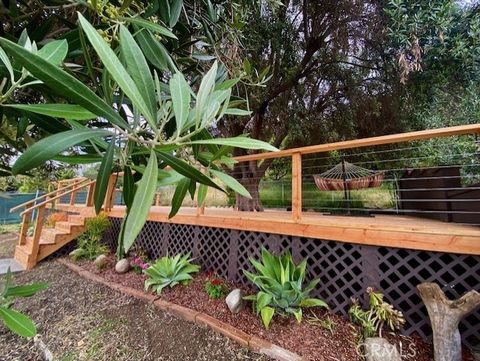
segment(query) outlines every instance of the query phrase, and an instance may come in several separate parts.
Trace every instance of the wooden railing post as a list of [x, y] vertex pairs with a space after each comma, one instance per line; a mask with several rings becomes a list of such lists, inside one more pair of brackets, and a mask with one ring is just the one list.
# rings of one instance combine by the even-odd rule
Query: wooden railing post
[[155, 206], [160, 206], [160, 194], [158, 191], [155, 196]]
[[26, 238], [27, 236], [30, 223], [30, 220], [32, 212], [26, 212], [28, 213], [23, 214], [21, 229], [20, 231], [18, 245], [21, 245], [19, 246], [26, 244]]
[[44, 205], [37, 209], [37, 213], [35, 222], [34, 226], [34, 230], [32, 240], [31, 250], [31, 254], [33, 258], [31, 267], [33, 267], [36, 263], [37, 258], [38, 256], [40, 237], [42, 232], [46, 206]]
[[[72, 192], [70, 196], [70, 205], [75, 205], [76, 198], [77, 192], [76, 190]], [[73, 184], [73, 188], [75, 188], [77, 183], [78, 183], [78, 180], [74, 180]]]
[[[198, 201], [198, 192], [197, 194], [197, 202], [196, 207], [197, 207], [196, 211], [196, 215], [199, 216], [204, 215], [205, 213], [205, 199], [202, 204], [199, 204]], [[206, 170], [203, 166], [200, 171], [204, 174], [206, 173]]]
[[86, 206], [89, 207], [93, 206], [94, 193], [95, 187], [95, 183], [89, 184], [86, 198]]
[[292, 216], [293, 220], [297, 221], [301, 219], [302, 209], [302, 157], [301, 153], [294, 153], [292, 156]]
[[114, 201], [114, 197], [116, 184], [118, 176], [116, 172], [110, 176], [105, 197], [104, 206], [104, 211], [106, 212], [110, 211], [113, 205]]

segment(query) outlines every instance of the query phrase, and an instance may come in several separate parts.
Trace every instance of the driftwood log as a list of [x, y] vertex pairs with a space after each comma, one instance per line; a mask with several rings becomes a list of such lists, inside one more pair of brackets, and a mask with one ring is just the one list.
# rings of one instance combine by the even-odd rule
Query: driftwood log
[[468, 292], [458, 299], [454, 300], [449, 300], [438, 285], [434, 283], [423, 283], [417, 286], [422, 299], [427, 309], [431, 323], [433, 334], [434, 356], [434, 361], [461, 361], [462, 356], [461, 347], [461, 339], [458, 325], [462, 318], [480, 306], [480, 293], [474, 290]]

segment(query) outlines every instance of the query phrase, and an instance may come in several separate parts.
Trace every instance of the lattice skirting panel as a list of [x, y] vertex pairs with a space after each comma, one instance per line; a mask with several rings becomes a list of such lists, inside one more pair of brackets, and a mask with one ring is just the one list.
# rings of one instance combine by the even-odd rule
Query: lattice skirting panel
[[[404, 313], [407, 322], [404, 333], [408, 335], [416, 332], [427, 340], [431, 335], [427, 313], [416, 289], [417, 285], [422, 282], [437, 282], [450, 298], [457, 298], [470, 289], [480, 290], [480, 256], [474, 256], [367, 246], [331, 241], [273, 234], [208, 227], [152, 222], [147, 222], [136, 242], [153, 260], [166, 254], [173, 255], [191, 252], [205, 270], [215, 270], [220, 276], [248, 285], [248, 281], [243, 274], [242, 269], [253, 270], [248, 257], [258, 258], [263, 247], [277, 253], [287, 250], [291, 251], [296, 261], [308, 258], [308, 279], [321, 278], [314, 295], [326, 300], [334, 312], [346, 315], [352, 297], [365, 299], [365, 289], [370, 286], [382, 291], [390, 302]], [[460, 325], [460, 329], [464, 343], [471, 347], [478, 347], [480, 342], [480, 311], [476, 311], [465, 318]], [[105, 238], [112, 248], [116, 246], [116, 242], [120, 228], [121, 218], [111, 218], [112, 226]]]

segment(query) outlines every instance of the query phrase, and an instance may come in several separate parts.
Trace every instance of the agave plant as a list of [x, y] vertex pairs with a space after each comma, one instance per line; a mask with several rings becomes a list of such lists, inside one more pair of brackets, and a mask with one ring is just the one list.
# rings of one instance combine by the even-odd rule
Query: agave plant
[[259, 274], [254, 274], [245, 270], [244, 273], [250, 281], [259, 288], [259, 292], [255, 295], [245, 297], [245, 299], [254, 301], [256, 312], [261, 315], [264, 326], [268, 329], [273, 316], [277, 313], [283, 316], [290, 314], [294, 315], [299, 323], [302, 319], [302, 308], [319, 306], [329, 308], [325, 301], [315, 298], [309, 298], [310, 293], [318, 283], [319, 279], [313, 280], [307, 287], [303, 288], [307, 259], [303, 260], [299, 265], [295, 265], [290, 252], [286, 252], [282, 255], [277, 256], [273, 255], [264, 248], [262, 250], [262, 263], [250, 258], [250, 261]]
[[195, 273], [199, 271], [200, 267], [197, 265], [191, 263], [193, 260], [190, 253], [183, 256], [179, 254], [179, 255], [173, 257], [165, 256], [159, 259], [152, 265], [143, 272], [150, 277], [145, 282], [145, 290], [148, 290], [151, 286], [157, 294], [161, 294], [162, 289], [168, 286], [171, 288], [179, 284], [185, 284], [192, 279], [191, 273]]

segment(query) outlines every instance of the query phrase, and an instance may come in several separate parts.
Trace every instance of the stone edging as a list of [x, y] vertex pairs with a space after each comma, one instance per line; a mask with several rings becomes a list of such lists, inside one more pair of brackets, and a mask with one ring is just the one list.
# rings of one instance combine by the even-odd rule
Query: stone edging
[[260, 353], [280, 361], [303, 361], [304, 359], [298, 355], [266, 340], [248, 334], [230, 325], [204, 313], [160, 299], [151, 294], [147, 294], [134, 288], [124, 286], [107, 280], [70, 262], [66, 259], [59, 259], [56, 261], [85, 278], [95, 282], [100, 283], [110, 288], [138, 299], [149, 302], [163, 311], [174, 315], [185, 320], [199, 325], [204, 327], [208, 327], [214, 331], [223, 335], [254, 352]]

